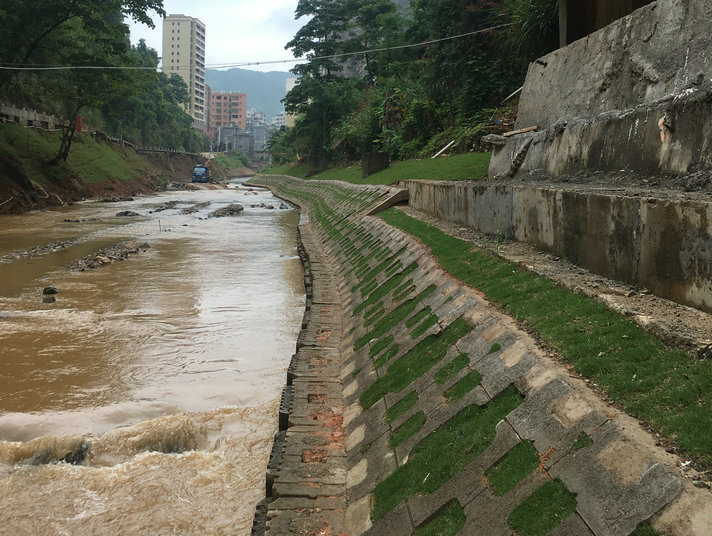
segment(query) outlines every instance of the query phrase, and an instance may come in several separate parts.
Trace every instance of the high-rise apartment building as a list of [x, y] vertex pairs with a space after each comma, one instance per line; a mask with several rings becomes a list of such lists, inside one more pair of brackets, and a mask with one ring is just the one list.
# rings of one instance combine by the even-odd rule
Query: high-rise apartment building
[[209, 132], [212, 137], [215, 138], [220, 127], [236, 127], [245, 129], [247, 125], [247, 115], [246, 104], [247, 94], [238, 92], [212, 92], [210, 100], [210, 125]]
[[185, 81], [189, 91], [189, 102], [185, 105], [185, 109], [193, 118], [196, 129], [203, 131], [207, 131], [207, 107], [209, 103], [206, 98], [205, 75], [205, 25], [198, 19], [180, 14], [170, 14], [163, 21], [163, 39], [162, 62], [163, 72], [167, 74], [176, 73]]

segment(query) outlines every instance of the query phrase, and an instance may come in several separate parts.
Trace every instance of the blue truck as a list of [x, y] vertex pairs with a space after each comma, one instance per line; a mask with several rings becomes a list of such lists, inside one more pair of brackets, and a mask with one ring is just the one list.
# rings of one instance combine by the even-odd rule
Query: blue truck
[[209, 182], [211, 176], [210, 171], [210, 167], [206, 165], [196, 165], [193, 169], [191, 178], [191, 182], [196, 183], [205, 183]]

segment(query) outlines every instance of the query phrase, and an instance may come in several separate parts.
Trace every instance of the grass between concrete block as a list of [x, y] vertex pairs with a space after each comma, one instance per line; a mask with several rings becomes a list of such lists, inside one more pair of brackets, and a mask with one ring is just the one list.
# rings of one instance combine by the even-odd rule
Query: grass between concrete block
[[573, 446], [573, 450], [580, 450], [592, 444], [593, 440], [585, 432], [581, 432]]
[[374, 368], [377, 369], [381, 368], [384, 365], [398, 353], [399, 349], [399, 345], [397, 343], [392, 346], [377, 359], [374, 363]]
[[486, 475], [489, 486], [495, 495], [501, 496], [505, 494], [515, 486], [529, 474], [538, 467], [540, 460], [538, 454], [531, 441], [525, 441], [512, 448], [509, 452], [502, 460], [491, 467], [486, 471]]
[[522, 398], [514, 387], [510, 386], [482, 408], [475, 403], [463, 409], [416, 445], [406, 463], [398, 468], [375, 487], [373, 494], [373, 508], [371, 516], [374, 521], [379, 520], [414, 493], [428, 494], [434, 492], [485, 451], [495, 438], [495, 425], [521, 403]]
[[373, 328], [354, 342], [354, 350], [357, 351], [370, 341], [381, 337], [410, 315], [419, 303], [434, 291], [436, 287], [431, 285], [415, 297], [405, 302], [376, 322]]
[[399, 417], [405, 413], [417, 403], [419, 399], [417, 392], [414, 390], [407, 394], [398, 402], [386, 411], [386, 418], [387, 422], [392, 423]]
[[436, 383], [443, 384], [452, 377], [469, 364], [469, 356], [465, 353], [461, 353], [444, 366], [437, 371], [434, 376]]
[[387, 393], [400, 391], [429, 370], [443, 358], [452, 345], [472, 330], [472, 326], [463, 319], [459, 318], [438, 334], [426, 337], [421, 343], [391, 364], [385, 375], [378, 379], [374, 383], [364, 390], [359, 399], [362, 406], [365, 410], [370, 407]]
[[411, 333], [411, 338], [416, 339], [421, 336], [438, 322], [439, 318], [435, 313], [431, 313], [426, 317], [420, 323]]
[[411, 328], [413, 327], [421, 321], [431, 313], [431, 308], [428, 306], [426, 306], [411, 317], [405, 322], [406, 327]]
[[568, 517], [576, 511], [576, 499], [560, 480], [555, 479], [546, 483], [525, 499], [511, 512], [507, 519], [508, 524], [520, 536], [545, 536]]
[[465, 525], [466, 521], [464, 510], [456, 498], [448, 503], [429, 521], [416, 530], [416, 536], [454, 536], [460, 532]]
[[395, 340], [394, 335], [388, 335], [390, 336], [380, 338], [377, 342], [370, 347], [369, 352], [369, 357], [374, 357], [391, 345]]
[[444, 397], [447, 404], [451, 404], [461, 399], [478, 385], [482, 379], [481, 375], [477, 370], [473, 370], [458, 381], [444, 393]]
[[427, 420], [424, 411], [419, 411], [408, 419], [391, 434], [389, 441], [389, 445], [391, 448], [395, 448], [403, 443], [420, 430]]
[[659, 533], [654, 530], [648, 523], [644, 523], [639, 525], [636, 529], [630, 536], [659, 536]]
[[400, 272], [390, 277], [384, 284], [377, 287], [354, 309], [354, 315], [358, 314], [364, 309], [371, 306], [379, 301], [390, 292], [398, 287], [406, 276], [413, 272], [417, 267], [417, 263], [414, 262]]
[[488, 299], [506, 309], [508, 313], [532, 327], [546, 343], [557, 349], [563, 359], [571, 363], [577, 372], [595, 381], [615, 403], [632, 415], [649, 423], [661, 434], [676, 441], [687, 453], [708, 468], [712, 466], [712, 376], [712, 360], [692, 360], [684, 351], [667, 347], [634, 323], [593, 300], [556, 286], [552, 281], [522, 269], [517, 265], [475, 248], [472, 244], [444, 233], [436, 228], [393, 209], [380, 214], [386, 222], [402, 229], [419, 238], [431, 251], [445, 270], [465, 283], [482, 291]]

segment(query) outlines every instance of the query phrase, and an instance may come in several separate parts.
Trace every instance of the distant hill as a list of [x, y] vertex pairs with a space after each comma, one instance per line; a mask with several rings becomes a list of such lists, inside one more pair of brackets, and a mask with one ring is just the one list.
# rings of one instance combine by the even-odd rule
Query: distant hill
[[226, 70], [206, 69], [206, 82], [213, 91], [230, 92], [240, 92], [247, 93], [247, 108], [265, 112], [269, 123], [277, 113], [283, 111], [283, 105], [280, 101], [285, 97], [285, 83], [287, 78], [295, 76], [291, 73], [275, 71], [269, 72], [261, 72], [237, 68]]

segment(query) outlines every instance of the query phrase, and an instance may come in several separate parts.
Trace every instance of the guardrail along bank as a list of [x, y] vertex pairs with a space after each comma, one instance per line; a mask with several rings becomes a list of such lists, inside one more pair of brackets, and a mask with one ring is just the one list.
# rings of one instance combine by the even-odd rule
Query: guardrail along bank
[[301, 206], [304, 212], [300, 228], [307, 278], [307, 310], [289, 371], [280, 416], [280, 424], [267, 475], [267, 497], [258, 507], [252, 534], [387, 535], [603, 535], [654, 534], [647, 522], [652, 518], [675, 534], [698, 534], [696, 515], [710, 505], [669, 470], [675, 462], [640, 430], [635, 421], [601, 402], [582, 381], [571, 376], [508, 318], [489, 305], [481, 294], [446, 274], [418, 241], [369, 213], [403, 195], [398, 189], [303, 180], [280, 176], [262, 176], [252, 181]]

